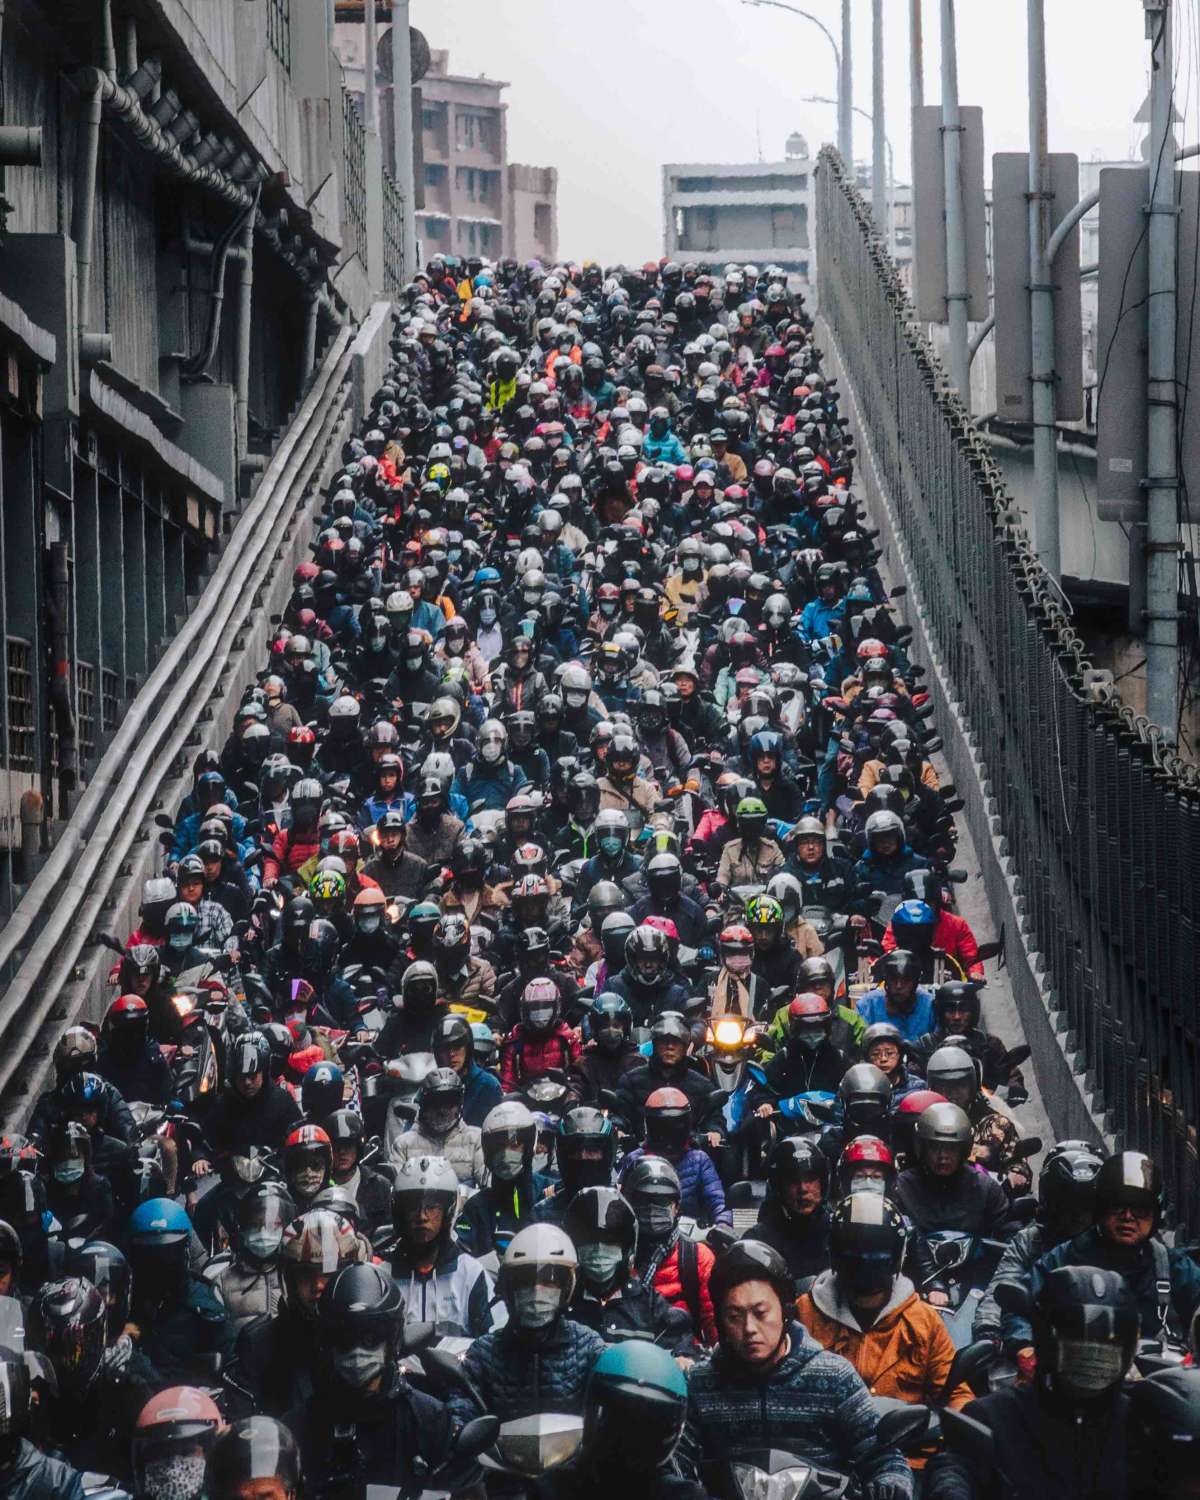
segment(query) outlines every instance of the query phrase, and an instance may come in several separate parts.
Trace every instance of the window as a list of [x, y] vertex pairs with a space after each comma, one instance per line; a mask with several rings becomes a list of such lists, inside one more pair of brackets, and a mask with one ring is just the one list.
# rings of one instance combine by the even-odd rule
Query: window
[[429, 131], [436, 130], [440, 123], [441, 111], [433, 108], [422, 108], [421, 114], [422, 130]]
[[536, 203], [534, 210], [534, 231], [535, 237], [541, 245], [548, 246], [552, 232], [552, 211], [550, 203]]
[[443, 165], [426, 163], [424, 170], [424, 180], [427, 187], [440, 187], [445, 184], [447, 177], [447, 168]]
[[496, 125], [495, 112], [491, 111], [463, 108], [458, 111], [456, 117], [456, 142], [460, 150], [483, 150], [491, 152], [496, 149]]
[[485, 203], [493, 200], [494, 192], [498, 184], [498, 174], [484, 169], [457, 167], [455, 179], [456, 190], [461, 194], [465, 194], [472, 203]]

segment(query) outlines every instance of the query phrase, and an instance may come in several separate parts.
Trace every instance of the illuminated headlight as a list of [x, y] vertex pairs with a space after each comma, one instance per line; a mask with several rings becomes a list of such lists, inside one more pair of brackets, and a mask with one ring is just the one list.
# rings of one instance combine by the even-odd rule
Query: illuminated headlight
[[719, 1047], [732, 1048], [739, 1046], [743, 1040], [744, 1030], [743, 1023], [739, 1020], [732, 1018], [722, 1018], [717, 1022], [714, 1033], [714, 1041]]

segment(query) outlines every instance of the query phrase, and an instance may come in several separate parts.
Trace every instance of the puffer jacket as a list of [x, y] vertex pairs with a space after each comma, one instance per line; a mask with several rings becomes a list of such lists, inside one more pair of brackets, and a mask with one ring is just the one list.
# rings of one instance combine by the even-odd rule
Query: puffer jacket
[[[653, 1270], [651, 1280], [654, 1291], [672, 1306], [688, 1313], [699, 1336], [705, 1344], [713, 1344], [716, 1339], [715, 1313], [709, 1287], [712, 1271], [715, 1264], [715, 1254], [706, 1244], [688, 1241], [689, 1249], [681, 1250], [681, 1243], [678, 1237], [669, 1252]], [[696, 1253], [698, 1306], [693, 1307], [685, 1287], [680, 1265], [681, 1254], [690, 1254], [693, 1248]]]
[[[724, 1191], [719, 1174], [711, 1158], [701, 1149], [691, 1148], [678, 1157], [670, 1158], [679, 1178], [682, 1192], [681, 1211], [707, 1225], [718, 1224], [733, 1225], [732, 1212], [726, 1205]], [[631, 1151], [622, 1159], [619, 1176], [621, 1180], [633, 1164], [647, 1153], [648, 1147], [642, 1146]]]
[[798, 1322], [789, 1324], [790, 1346], [786, 1355], [761, 1378], [756, 1378], [722, 1348], [688, 1373], [689, 1417], [681, 1456], [686, 1460], [721, 1460], [742, 1449], [780, 1449], [816, 1466], [855, 1476], [863, 1487], [877, 1481], [892, 1485], [899, 1495], [912, 1495], [912, 1474], [898, 1448], [878, 1448], [874, 1437], [879, 1418], [861, 1378], [844, 1358], [823, 1350]]
[[278, 1310], [282, 1295], [282, 1276], [277, 1269], [263, 1271], [250, 1266], [232, 1257], [225, 1266], [211, 1265], [205, 1271], [205, 1276], [217, 1289], [226, 1307], [230, 1323], [239, 1331], [255, 1318], [263, 1315], [274, 1317]]
[[[548, 1411], [582, 1416], [585, 1390], [591, 1367], [606, 1345], [598, 1334], [567, 1317], [560, 1317], [548, 1330], [531, 1332], [509, 1324], [476, 1340], [464, 1358], [464, 1371], [484, 1399], [486, 1411], [504, 1422]], [[449, 1402], [453, 1415], [463, 1422], [481, 1414], [469, 1396], [454, 1392]]]
[[[811, 1289], [797, 1300], [797, 1318], [823, 1348], [843, 1356], [854, 1366], [872, 1395], [891, 1397], [912, 1403], [940, 1404], [938, 1399], [954, 1357], [955, 1347], [940, 1313], [919, 1298], [911, 1281], [903, 1275], [896, 1277], [891, 1296], [870, 1327], [864, 1331], [842, 1296], [834, 1273], [829, 1269], [818, 1276]], [[956, 1411], [973, 1399], [970, 1388], [961, 1382], [951, 1393], [948, 1404]]]
[[267, 886], [274, 885], [283, 873], [295, 873], [310, 859], [319, 853], [319, 839], [315, 830], [310, 836], [304, 837], [290, 829], [283, 829], [278, 832], [264, 861], [263, 884]]
[[464, 1120], [471, 1125], [482, 1126], [484, 1120], [491, 1109], [501, 1102], [503, 1090], [496, 1076], [472, 1061], [469, 1065], [464, 1081]]
[[21, 1439], [15, 1463], [0, 1475], [0, 1490], [5, 1500], [84, 1500], [85, 1493], [81, 1474], [63, 1462], [44, 1454], [26, 1439]]
[[500, 1083], [504, 1093], [515, 1093], [534, 1079], [553, 1069], [566, 1071], [579, 1061], [582, 1048], [578, 1032], [560, 1020], [552, 1033], [544, 1038], [527, 1035], [523, 1023], [516, 1026], [501, 1048]]
[[399, 1168], [411, 1157], [442, 1157], [452, 1166], [461, 1184], [484, 1187], [489, 1180], [482, 1149], [480, 1128], [460, 1122], [448, 1135], [437, 1137], [424, 1133], [418, 1125], [393, 1137], [391, 1133], [398, 1118], [389, 1113], [387, 1123], [388, 1136], [385, 1142], [391, 1161]]

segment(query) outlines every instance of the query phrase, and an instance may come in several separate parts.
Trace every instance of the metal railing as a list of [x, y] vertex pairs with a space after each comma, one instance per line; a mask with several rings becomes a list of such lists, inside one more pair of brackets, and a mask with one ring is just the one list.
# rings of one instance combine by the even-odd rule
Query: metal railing
[[847, 179], [839, 157], [829, 147], [821, 153], [816, 182], [819, 301], [870, 429], [873, 450], [925, 609], [928, 628], [982, 762], [1030, 924], [1029, 942], [1045, 959], [1052, 1001], [1065, 1018], [1068, 1047], [1079, 1052], [1097, 1106], [1121, 1144], [1150, 1152], [1164, 1169], [1174, 1217], [1193, 1234], [1200, 1225], [1200, 1183], [1196, 1133], [1200, 1115], [1200, 1015], [1196, 996], [1200, 933], [1200, 775], [1160, 742], [1154, 726], [1122, 705], [1110, 688], [1097, 687], [1084, 647], [1031, 548], [990, 451], [948, 382], [872, 222], [868, 205]]
[[350, 239], [347, 250], [356, 250], [365, 267], [368, 253], [366, 162], [365, 128], [357, 107], [350, 93], [343, 89], [343, 118], [344, 122], [343, 143], [344, 169], [342, 175], [343, 220]]
[[291, 0], [267, 0], [267, 36], [269, 46], [284, 68], [290, 72], [291, 58]]
[[36, 766], [37, 731], [33, 668], [33, 646], [28, 639], [9, 635], [6, 640], [7, 688], [7, 743], [8, 747], [7, 770], [33, 772]]
[[383, 202], [384, 291], [392, 298], [399, 296], [404, 285], [403, 218], [403, 201], [399, 187], [385, 168], [382, 174]]

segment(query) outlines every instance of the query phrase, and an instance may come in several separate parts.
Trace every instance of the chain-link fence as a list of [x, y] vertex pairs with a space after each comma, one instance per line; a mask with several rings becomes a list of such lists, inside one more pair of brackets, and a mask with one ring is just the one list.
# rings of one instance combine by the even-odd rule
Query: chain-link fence
[[348, 91], [343, 90], [343, 147], [344, 169], [342, 176], [343, 222], [349, 241], [346, 248], [356, 250], [365, 267], [367, 263], [367, 207], [365, 128], [355, 101]]
[[286, 70], [290, 71], [291, 59], [291, 0], [268, 0], [267, 9], [267, 35], [270, 48]]
[[398, 297], [404, 287], [403, 218], [403, 204], [400, 189], [386, 169], [382, 173], [383, 193], [382, 205], [383, 211], [384, 291], [392, 298]]
[[1124, 1145], [1150, 1152], [1164, 1168], [1174, 1214], [1190, 1232], [1200, 1228], [1197, 1125], [1200, 1120], [1200, 1018], [1196, 999], [1200, 914], [1200, 775], [1160, 743], [1156, 729], [1095, 684], [1084, 648], [1029, 543], [990, 452], [945, 377], [862, 199], [828, 147], [818, 163], [816, 213], [820, 302], [869, 423], [873, 447], [927, 612], [929, 627], [984, 765], [1031, 925], [1031, 943], [1045, 958], [1050, 986], [1110, 1126]]

